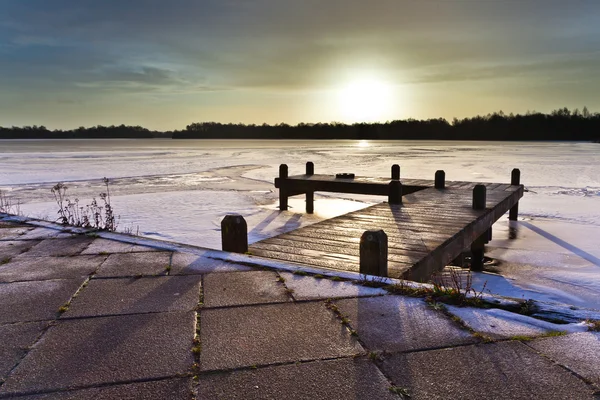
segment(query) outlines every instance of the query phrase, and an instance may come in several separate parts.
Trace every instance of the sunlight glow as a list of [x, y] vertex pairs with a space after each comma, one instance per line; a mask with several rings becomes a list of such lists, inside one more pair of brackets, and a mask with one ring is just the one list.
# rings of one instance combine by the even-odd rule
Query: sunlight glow
[[393, 110], [394, 106], [394, 94], [393, 87], [389, 84], [383, 81], [374, 79], [365, 79], [351, 82], [340, 90], [338, 96], [338, 104], [344, 119], [350, 122], [368, 122], [381, 120]]
[[359, 140], [357, 144], [357, 147], [362, 147], [360, 148], [369, 147], [369, 141], [367, 140]]

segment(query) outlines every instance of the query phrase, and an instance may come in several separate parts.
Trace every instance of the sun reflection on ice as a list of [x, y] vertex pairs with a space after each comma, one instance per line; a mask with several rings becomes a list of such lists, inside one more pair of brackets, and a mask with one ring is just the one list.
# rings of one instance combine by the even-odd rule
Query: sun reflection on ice
[[369, 147], [369, 144], [370, 145], [368, 140], [359, 140], [357, 144], [357, 148], [358, 147], [362, 148]]

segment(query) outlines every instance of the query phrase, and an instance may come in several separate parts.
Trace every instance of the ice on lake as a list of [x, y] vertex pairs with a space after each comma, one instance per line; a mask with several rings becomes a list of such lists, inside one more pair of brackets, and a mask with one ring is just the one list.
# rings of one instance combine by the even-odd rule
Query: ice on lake
[[296, 141], [174, 140], [157, 139], [153, 140], [0, 140], [0, 190], [23, 202], [22, 210], [31, 216], [54, 220], [57, 208], [49, 189], [58, 181], [66, 182], [71, 196], [86, 202], [103, 190], [102, 177], [111, 178], [112, 205], [121, 217], [120, 228], [139, 229], [140, 235], [212, 248], [220, 248], [220, 219], [228, 213], [241, 213], [248, 221], [250, 240], [255, 241], [382, 201], [381, 197], [325, 193], [316, 195], [315, 215], [305, 215], [303, 197], [291, 199], [289, 212], [280, 212], [276, 209], [277, 191], [272, 184], [280, 163], [289, 164], [290, 174], [303, 173], [305, 161], [314, 161], [316, 173], [350, 172], [366, 176], [389, 176], [391, 164], [401, 164], [401, 176], [420, 179], [432, 179], [436, 170], [445, 169], [447, 179], [487, 182], [509, 182], [512, 168], [519, 168], [527, 191], [520, 204], [520, 222], [510, 224], [505, 217], [494, 226], [494, 239], [488, 246], [488, 255], [503, 261], [496, 269], [502, 275], [478, 274], [476, 281], [501, 294], [600, 308], [600, 173], [599, 145], [591, 143], [517, 142], [349, 141]]

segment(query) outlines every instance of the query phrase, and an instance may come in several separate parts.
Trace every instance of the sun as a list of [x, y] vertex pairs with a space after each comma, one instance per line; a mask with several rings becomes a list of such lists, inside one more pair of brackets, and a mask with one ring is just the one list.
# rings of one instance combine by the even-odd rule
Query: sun
[[370, 122], [382, 120], [390, 112], [393, 107], [393, 86], [381, 80], [371, 79], [353, 81], [341, 88], [338, 94], [339, 98], [338, 100], [340, 111], [345, 120], [352, 122]]

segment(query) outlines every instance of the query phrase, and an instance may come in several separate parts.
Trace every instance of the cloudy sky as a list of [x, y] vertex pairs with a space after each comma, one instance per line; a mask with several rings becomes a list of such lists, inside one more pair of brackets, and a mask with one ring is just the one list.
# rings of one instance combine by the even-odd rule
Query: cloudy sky
[[600, 0], [137, 0], [0, 0], [0, 126], [43, 124], [50, 128], [69, 128], [102, 124], [138, 124], [154, 129], [181, 129], [191, 122], [208, 121], [259, 123], [376, 120], [440, 117], [451, 119], [502, 110], [506, 112], [546, 111], [565, 106], [600, 110]]

